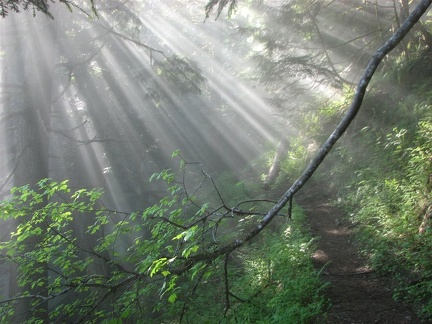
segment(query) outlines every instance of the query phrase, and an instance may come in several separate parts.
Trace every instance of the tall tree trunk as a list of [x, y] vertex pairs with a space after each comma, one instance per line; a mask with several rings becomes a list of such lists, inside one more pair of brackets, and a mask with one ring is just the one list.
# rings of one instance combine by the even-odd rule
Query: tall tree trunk
[[[432, 34], [428, 31], [426, 29], [420, 20], [418, 22], [415, 27], [421, 34], [423, 38], [424, 43], [429, 47], [427, 48], [432, 48]], [[407, 18], [410, 12], [409, 5], [409, 1], [407, 0], [400, 0], [401, 10], [401, 17], [403, 21]]]
[[[21, 40], [17, 57], [20, 61], [22, 90], [22, 104], [19, 110], [19, 118], [15, 119], [16, 131], [14, 150], [16, 158], [13, 178], [15, 186], [30, 185], [32, 189], [37, 189], [36, 183], [40, 180], [49, 177], [49, 142], [50, 114], [52, 95], [52, 78], [55, 61], [55, 36], [53, 22], [41, 16], [39, 21], [32, 17], [27, 21], [15, 21], [17, 28], [28, 27]], [[42, 302], [36, 307], [31, 306], [32, 300], [24, 299], [16, 306], [17, 322], [21, 322], [30, 315], [44, 322], [48, 322], [48, 302]], [[10, 297], [15, 296], [25, 291], [29, 292], [30, 286], [18, 287], [15, 280], [19, 275], [19, 269], [17, 265], [12, 267], [10, 274]], [[47, 270], [40, 274], [35, 274], [34, 280], [48, 281]], [[44, 285], [32, 293], [44, 296], [47, 292]], [[33, 240], [28, 245], [29, 252], [38, 243]], [[21, 18], [25, 20], [25, 17], [16, 17]]]
[[280, 167], [282, 160], [284, 156], [287, 152], [289, 144], [288, 139], [284, 136], [279, 143], [272, 163], [266, 178], [264, 181], [264, 185], [269, 185], [275, 181], [278, 176], [280, 172]]

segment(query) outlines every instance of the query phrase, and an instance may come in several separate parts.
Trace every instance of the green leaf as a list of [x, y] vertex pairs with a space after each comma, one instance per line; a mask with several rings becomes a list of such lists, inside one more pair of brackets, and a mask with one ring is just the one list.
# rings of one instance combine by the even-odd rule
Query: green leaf
[[152, 277], [156, 274], [168, 263], [168, 259], [166, 258], [162, 258], [154, 261], [153, 262], [149, 270], [151, 270], [149, 276]]
[[187, 233], [187, 231], [185, 231], [179, 234], [172, 238], [174, 239], [171, 240], [178, 240], [184, 237]]
[[198, 251], [199, 247], [199, 245], [194, 245], [194, 246], [187, 248], [184, 250], [183, 249], [182, 256], [185, 256], [183, 257], [188, 258], [191, 253], [194, 253]]
[[186, 234], [184, 238], [184, 241], [187, 241], [194, 236], [198, 229], [198, 225], [196, 225], [192, 227], [186, 231]]
[[172, 156], [173, 158], [179, 156], [180, 154], [180, 150], [175, 150], [172, 154]]
[[197, 216], [201, 216], [204, 215], [204, 214], [207, 210], [209, 206], [207, 202], [206, 204], [203, 204], [201, 208], [197, 211], [195, 215]]
[[174, 303], [175, 302], [177, 298], [177, 294], [175, 293], [174, 293], [170, 295], [168, 299], [168, 300], [170, 303]]

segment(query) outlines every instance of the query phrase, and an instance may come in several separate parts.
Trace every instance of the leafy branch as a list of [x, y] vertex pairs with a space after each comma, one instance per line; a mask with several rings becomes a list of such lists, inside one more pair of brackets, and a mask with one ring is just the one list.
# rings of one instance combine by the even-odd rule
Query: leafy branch
[[273, 207], [262, 219], [258, 225], [243, 237], [235, 239], [234, 241], [214, 251], [211, 256], [203, 254], [195, 256], [197, 262], [210, 257], [213, 258], [232, 252], [240, 247], [260, 233], [274, 218], [306, 183], [318, 168], [338, 140], [339, 140], [356, 116], [361, 106], [368, 86], [372, 78], [383, 58], [393, 50], [404, 38], [419, 20], [422, 15], [427, 11], [432, 2], [431, 0], [422, 0], [411, 13], [403, 24], [382, 47], [377, 50], [369, 62], [357, 86], [351, 105], [340, 122], [301, 175], [285, 193]]
[[[181, 176], [166, 169], [152, 178], [165, 181], [168, 185], [168, 195], [142, 212], [124, 213], [96, 207], [101, 197], [100, 191], [88, 191], [83, 189], [71, 192], [66, 182], [40, 181], [37, 189], [32, 189], [28, 186], [13, 189], [11, 200], [0, 202], [0, 214], [3, 219], [21, 220], [10, 240], [0, 244], [0, 250], [6, 258], [19, 265], [20, 275], [18, 279], [20, 285], [31, 287], [26, 292], [0, 304], [0, 316], [3, 321], [13, 321], [16, 315], [11, 311], [16, 303], [30, 296], [39, 296], [41, 291], [45, 293], [43, 301], [64, 295], [66, 302], [59, 301], [49, 314], [51, 321], [73, 319], [79, 322], [112, 319], [114, 311], [116, 318], [132, 321], [154, 311], [172, 305], [174, 313], [183, 319], [199, 288], [210, 277], [220, 275], [225, 303], [225, 314], [232, 307], [230, 297], [239, 300], [249, 300], [244, 298], [238, 298], [230, 289], [228, 262], [233, 253], [261, 233], [288, 203], [291, 210], [293, 197], [307, 182], [355, 118], [360, 108], [369, 83], [381, 61], [401, 41], [429, 7], [432, 1], [423, 0], [394, 35], [373, 55], [358, 85], [352, 102], [345, 115], [302, 174], [266, 214], [261, 212], [271, 200], [245, 200], [231, 204], [222, 195], [214, 180], [200, 168], [194, 175], [201, 174], [202, 180], [197, 179], [192, 191], [185, 183], [185, 170], [195, 164], [183, 162], [180, 169]], [[251, 227], [243, 226], [244, 234], [239, 236], [229, 223], [235, 216], [252, 218]], [[93, 224], [86, 227], [85, 237], [80, 236], [77, 224], [86, 224], [89, 214], [94, 217]], [[214, 208], [203, 192], [211, 189], [217, 201]], [[33, 282], [34, 273], [48, 273]], [[39, 297], [32, 300], [33, 309], [37, 308]], [[32, 249], [28, 249], [28, 241], [36, 243]], [[126, 248], [120, 243], [131, 242]], [[252, 203], [252, 208], [243, 208]], [[183, 180], [176, 184], [178, 178]]]

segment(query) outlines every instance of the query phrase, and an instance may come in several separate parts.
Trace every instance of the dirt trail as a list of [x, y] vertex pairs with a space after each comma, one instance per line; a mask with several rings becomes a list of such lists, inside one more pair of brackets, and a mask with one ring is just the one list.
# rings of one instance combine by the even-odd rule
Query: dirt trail
[[386, 323], [390, 324], [421, 323], [409, 308], [396, 302], [392, 299], [391, 280], [387, 278], [379, 277], [367, 267], [365, 260], [360, 257], [352, 235], [352, 226], [337, 209], [325, 202], [321, 202], [311, 205], [310, 200], [309, 203], [303, 203], [311, 225], [312, 235], [319, 238], [318, 243], [319, 248], [313, 256], [313, 262], [319, 270], [325, 265], [322, 275], [323, 280], [330, 282], [330, 286], [327, 290], [327, 296], [331, 302], [332, 306], [328, 314], [327, 323], [335, 324], [340, 323], [362, 323], [366, 324], [373, 323]]

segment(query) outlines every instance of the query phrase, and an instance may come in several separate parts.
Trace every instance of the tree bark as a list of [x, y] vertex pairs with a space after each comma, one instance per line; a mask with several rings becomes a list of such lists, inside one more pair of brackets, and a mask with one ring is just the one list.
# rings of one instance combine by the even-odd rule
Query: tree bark
[[283, 157], [286, 153], [288, 149], [289, 143], [287, 138], [283, 137], [279, 143], [274, 157], [268, 173], [266, 178], [264, 182], [264, 184], [268, 186], [276, 180], [280, 172], [280, 167]]

